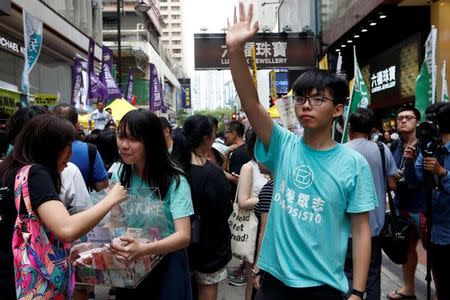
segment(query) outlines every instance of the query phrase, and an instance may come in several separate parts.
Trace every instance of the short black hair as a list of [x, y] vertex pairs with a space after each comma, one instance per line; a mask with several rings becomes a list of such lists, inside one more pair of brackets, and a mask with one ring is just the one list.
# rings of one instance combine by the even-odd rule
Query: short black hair
[[444, 103], [446, 104], [442, 105], [437, 114], [437, 120], [439, 127], [439, 129], [441, 133], [450, 133], [450, 103]]
[[76, 125], [78, 121], [78, 114], [75, 107], [71, 105], [67, 104], [60, 104], [56, 105], [53, 111], [53, 114], [58, 117], [67, 120], [75, 126], [77, 126]]
[[358, 132], [366, 134], [370, 134], [372, 130], [374, 123], [374, 116], [373, 112], [369, 109], [362, 108], [358, 108], [357, 110], [350, 115], [349, 119], [350, 127], [352, 132]]
[[49, 110], [41, 106], [30, 106], [18, 109], [10, 118], [7, 123], [7, 127], [8, 139], [11, 144], [14, 144], [16, 138], [22, 129], [28, 121], [37, 116], [43, 114], [50, 114]]
[[420, 121], [421, 115], [420, 111], [412, 105], [410, 104], [406, 105], [404, 105], [397, 110], [397, 115], [402, 112], [405, 111], [413, 111], [414, 114], [417, 120]]
[[245, 131], [245, 127], [242, 123], [242, 122], [235, 120], [234, 120], [228, 123], [228, 129], [231, 131], [235, 131], [238, 136], [242, 138], [244, 135]]
[[335, 104], [344, 104], [349, 95], [349, 90], [347, 82], [342, 78], [334, 74], [327, 70], [312, 69], [307, 71], [301, 75], [297, 78], [293, 85], [293, 91], [295, 95], [307, 96], [311, 91], [315, 89], [319, 92], [322, 92], [327, 89], [330, 93], [333, 99]]
[[171, 132], [172, 128], [172, 127], [167, 119], [168, 118], [163, 117], [159, 117], [159, 119], [161, 123], [163, 129], [165, 128], [169, 128]]

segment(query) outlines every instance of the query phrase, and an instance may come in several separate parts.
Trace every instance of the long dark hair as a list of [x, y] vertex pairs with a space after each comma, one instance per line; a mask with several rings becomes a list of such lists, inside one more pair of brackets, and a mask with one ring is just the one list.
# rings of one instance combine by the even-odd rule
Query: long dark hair
[[213, 124], [210, 119], [206, 116], [202, 115], [195, 115], [187, 118], [184, 123], [183, 127], [184, 145], [184, 149], [181, 150], [181, 155], [178, 156], [178, 161], [186, 172], [189, 172], [190, 168], [191, 157], [191, 153], [195, 151], [195, 149], [199, 147], [203, 141], [205, 137], [209, 137], [213, 132]]
[[[166, 196], [169, 186], [174, 178], [178, 186], [180, 180], [179, 175], [183, 174], [182, 170], [178, 167], [169, 154], [163, 132], [162, 126], [160, 120], [153, 112], [141, 109], [128, 112], [120, 121], [117, 131], [118, 137], [131, 137], [141, 141], [144, 145], [145, 149], [145, 155], [144, 178], [150, 187], [159, 187], [162, 199]], [[132, 173], [132, 166], [124, 163], [120, 173], [120, 183], [126, 187], [130, 187], [130, 180]]]
[[68, 121], [49, 114], [42, 114], [34, 117], [28, 121], [16, 138], [13, 152], [0, 164], [0, 178], [1, 182], [6, 183], [10, 178], [15, 176], [15, 172], [20, 168], [26, 165], [33, 164], [39, 164], [43, 166], [48, 170], [53, 181], [57, 192], [60, 193], [61, 183], [61, 179], [57, 167], [57, 160], [62, 151], [76, 139], [76, 130]]

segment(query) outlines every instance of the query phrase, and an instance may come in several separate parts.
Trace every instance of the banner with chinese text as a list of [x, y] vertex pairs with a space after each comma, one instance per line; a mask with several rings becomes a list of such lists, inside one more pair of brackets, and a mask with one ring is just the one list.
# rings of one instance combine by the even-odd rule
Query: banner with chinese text
[[[288, 68], [294, 69], [297, 68], [316, 67], [316, 61], [315, 36], [304, 36], [298, 33], [259, 33], [249, 42], [245, 44], [244, 49], [248, 64], [250, 65], [251, 53], [252, 47], [255, 47], [255, 61], [259, 69]], [[224, 34], [194, 34], [195, 70], [203, 70], [212, 69], [216, 70], [229, 69], [229, 59]]]

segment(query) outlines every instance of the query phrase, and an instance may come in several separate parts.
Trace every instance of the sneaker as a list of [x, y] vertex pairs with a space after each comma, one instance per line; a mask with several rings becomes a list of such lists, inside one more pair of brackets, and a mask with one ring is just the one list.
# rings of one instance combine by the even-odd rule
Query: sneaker
[[229, 279], [229, 284], [235, 286], [241, 286], [246, 285], [247, 281], [246, 274], [245, 272], [240, 272], [237, 276]]

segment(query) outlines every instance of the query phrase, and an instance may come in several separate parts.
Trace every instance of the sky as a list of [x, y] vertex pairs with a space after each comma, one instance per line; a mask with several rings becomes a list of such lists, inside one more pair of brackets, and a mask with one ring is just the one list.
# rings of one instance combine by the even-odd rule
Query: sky
[[232, 0], [184, 0], [183, 27], [183, 38], [184, 36], [183, 45], [184, 51], [185, 69], [190, 76], [192, 76], [194, 71], [194, 44], [193, 33], [201, 33], [200, 28], [208, 28], [207, 33], [222, 33], [221, 29], [226, 27], [227, 23], [227, 18], [229, 15], [232, 19], [233, 13], [233, 8], [236, 1]]
[[[206, 33], [222, 33], [223, 29], [227, 27], [227, 18], [233, 23], [234, 6], [239, 4], [239, 0], [183, 0], [183, 51], [184, 69], [191, 81], [192, 89], [192, 97], [194, 109], [203, 109], [212, 106], [220, 106], [226, 101], [223, 89], [231, 79], [231, 75], [229, 71], [215, 72], [216, 74], [205, 75], [203, 71], [195, 71], [194, 60], [194, 33], [202, 33], [201, 28], [207, 29]], [[260, 27], [267, 25], [272, 28], [276, 24], [275, 9], [274, 5], [267, 5], [263, 8], [260, 6], [264, 1], [273, 3], [278, 2], [275, 0], [243, 0], [244, 3], [254, 3], [255, 6], [254, 19], [259, 21]], [[263, 89], [264, 85], [257, 85]], [[262, 72], [258, 72], [259, 76]]]

